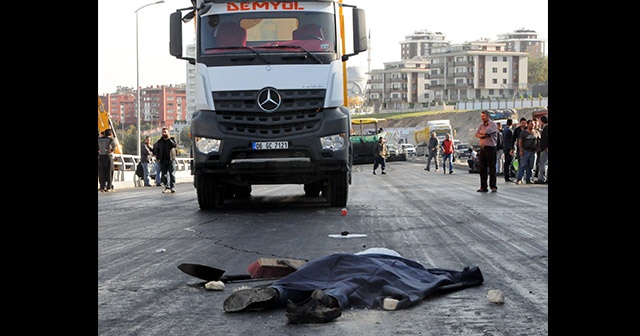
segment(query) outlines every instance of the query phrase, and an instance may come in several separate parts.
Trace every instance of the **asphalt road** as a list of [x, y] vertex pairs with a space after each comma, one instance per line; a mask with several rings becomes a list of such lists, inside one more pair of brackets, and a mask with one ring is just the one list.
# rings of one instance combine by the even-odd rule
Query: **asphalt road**
[[[98, 335], [447, 335], [548, 335], [548, 185], [514, 185], [498, 177], [498, 193], [478, 193], [479, 174], [469, 174], [464, 165], [457, 165], [453, 174], [424, 170], [424, 158], [388, 163], [387, 175], [371, 175], [372, 165], [355, 165], [346, 216], [341, 216], [341, 209], [328, 206], [323, 198], [305, 198], [302, 185], [254, 185], [251, 200], [229, 202], [219, 211], [201, 211], [198, 207], [192, 183], [179, 183], [174, 194], [161, 194], [162, 188], [133, 188], [98, 194]], [[484, 285], [429, 297], [413, 308], [398, 311], [345, 309], [341, 317], [329, 323], [294, 325], [287, 324], [284, 308], [260, 312], [224, 313], [222, 302], [231, 292], [239, 287], [265, 285], [269, 281], [228, 283], [222, 292], [203, 289], [204, 281], [182, 273], [177, 267], [180, 263], [200, 263], [225, 270], [225, 275], [247, 274], [247, 266], [261, 257], [282, 257], [310, 260], [337, 252], [357, 252], [370, 247], [387, 247], [428, 267], [462, 270], [465, 266], [479, 266], [485, 280]], [[490, 289], [502, 290], [505, 296], [505, 304], [491, 303], [486, 296]], [[343, 231], [367, 236], [358, 238], [329, 238]]]

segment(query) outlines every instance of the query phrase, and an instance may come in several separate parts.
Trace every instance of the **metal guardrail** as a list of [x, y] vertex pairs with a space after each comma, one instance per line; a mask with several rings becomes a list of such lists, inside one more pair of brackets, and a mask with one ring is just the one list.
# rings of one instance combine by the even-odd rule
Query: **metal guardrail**
[[[114, 164], [114, 174], [113, 178], [114, 182], [117, 181], [125, 181], [125, 171], [135, 171], [138, 163], [140, 161], [140, 157], [136, 155], [126, 154], [113, 154]], [[191, 163], [192, 159], [187, 157], [175, 157], [174, 163], [176, 167], [176, 171], [182, 171], [191, 169]], [[156, 162], [154, 158], [152, 162]]]

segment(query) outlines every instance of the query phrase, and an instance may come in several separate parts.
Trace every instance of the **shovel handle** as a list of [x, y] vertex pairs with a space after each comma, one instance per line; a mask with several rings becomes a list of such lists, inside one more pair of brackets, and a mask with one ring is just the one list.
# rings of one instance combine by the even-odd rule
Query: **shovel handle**
[[238, 274], [236, 275], [224, 275], [220, 277], [219, 281], [221, 281], [224, 283], [228, 282], [233, 281], [243, 280], [252, 279], [250, 274]]

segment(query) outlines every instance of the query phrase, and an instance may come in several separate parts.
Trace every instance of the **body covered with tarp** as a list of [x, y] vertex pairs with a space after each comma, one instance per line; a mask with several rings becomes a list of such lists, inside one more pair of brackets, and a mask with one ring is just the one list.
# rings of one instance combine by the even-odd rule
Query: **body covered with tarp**
[[484, 279], [478, 267], [465, 267], [462, 271], [458, 271], [436, 268], [426, 268], [418, 262], [396, 255], [385, 253], [337, 253], [308, 262], [296, 271], [270, 285], [279, 291], [279, 304], [284, 305], [289, 298], [294, 302], [301, 301], [317, 288], [323, 289], [325, 293], [337, 299], [342, 310], [348, 307], [359, 308], [382, 308], [384, 299], [389, 297], [398, 300], [397, 309], [404, 309], [415, 305], [436, 292], [442, 290], [455, 290], [483, 284]]

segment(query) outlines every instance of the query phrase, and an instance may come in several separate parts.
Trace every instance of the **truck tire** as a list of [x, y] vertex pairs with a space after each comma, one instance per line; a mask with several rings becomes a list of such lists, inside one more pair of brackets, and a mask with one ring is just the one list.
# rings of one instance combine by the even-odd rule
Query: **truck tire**
[[336, 207], [342, 207], [346, 206], [348, 195], [348, 172], [335, 172], [330, 174], [326, 188], [325, 192], [323, 194], [331, 206]]
[[198, 203], [201, 210], [211, 210], [215, 209], [219, 207], [223, 204], [224, 197], [224, 190], [223, 186], [217, 183], [217, 179], [213, 176], [204, 174], [206, 175], [199, 175], [195, 181], [197, 194]]

